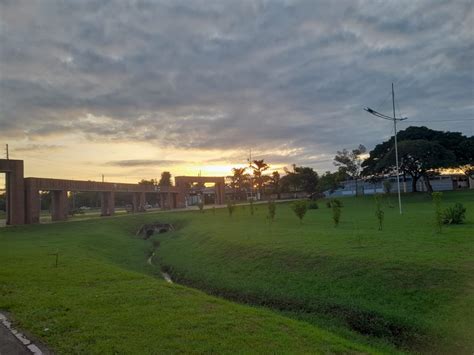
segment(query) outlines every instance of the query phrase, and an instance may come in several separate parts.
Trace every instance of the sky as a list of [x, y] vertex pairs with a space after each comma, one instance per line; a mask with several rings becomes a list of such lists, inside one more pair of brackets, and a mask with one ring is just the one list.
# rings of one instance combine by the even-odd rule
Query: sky
[[162, 171], [170, 171], [174, 175], [230, 175], [232, 167], [244, 165], [251, 149], [253, 158], [264, 159], [275, 170], [293, 164], [310, 166], [321, 173], [335, 168], [332, 162], [336, 151], [364, 144], [369, 150], [393, 134], [391, 123], [371, 116], [362, 109], [367, 106], [392, 115], [391, 86], [394, 82], [397, 115], [409, 117], [399, 128], [422, 124], [433, 129], [456, 131], [472, 136], [474, 128], [474, 14], [472, 1], [344, 1], [256, 1], [234, 0], [107, 1], [103, 0], [61, 1], [1, 0], [0, 5], [0, 145], [9, 144], [10, 159], [25, 159], [25, 174], [29, 176], [99, 180], [104, 173], [106, 181], [130, 182], [159, 177]]

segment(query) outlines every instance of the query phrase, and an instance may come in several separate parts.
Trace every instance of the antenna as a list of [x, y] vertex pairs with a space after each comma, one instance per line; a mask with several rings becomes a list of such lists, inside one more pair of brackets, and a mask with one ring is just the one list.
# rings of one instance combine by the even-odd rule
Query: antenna
[[400, 214], [402, 214], [401, 196], [400, 191], [400, 180], [398, 155], [397, 138], [397, 121], [402, 121], [407, 120], [407, 117], [401, 117], [397, 118], [395, 110], [395, 102], [394, 85], [392, 82], [392, 97], [393, 117], [380, 113], [368, 107], [364, 108], [364, 110], [373, 115], [380, 118], [387, 120], [393, 121], [394, 127], [394, 134], [395, 150], [396, 164], [397, 182], [399, 209]]

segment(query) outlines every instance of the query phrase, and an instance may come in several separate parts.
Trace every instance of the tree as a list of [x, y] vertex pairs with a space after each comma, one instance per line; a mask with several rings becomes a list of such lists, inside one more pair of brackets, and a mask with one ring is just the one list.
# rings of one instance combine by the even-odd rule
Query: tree
[[[429, 175], [435, 173], [442, 168], [460, 168], [465, 174], [469, 175], [472, 171], [472, 163], [474, 160], [474, 137], [467, 137], [458, 132], [448, 132], [432, 130], [426, 127], [417, 127], [411, 126], [404, 130], [399, 132], [397, 136], [399, 144], [403, 146], [405, 141], [422, 141], [439, 144], [437, 151], [439, 153], [443, 152], [443, 160], [439, 165], [435, 162], [428, 168], [427, 161], [423, 161], [425, 170], [423, 178], [428, 186], [427, 189], [430, 190]], [[363, 162], [363, 175], [367, 176], [383, 172], [393, 173], [395, 167], [394, 146], [394, 139], [392, 136], [390, 139], [376, 146], [370, 153], [369, 158]], [[414, 166], [410, 166], [410, 159], [407, 159], [403, 173], [412, 176], [413, 191], [416, 191], [416, 182], [421, 178], [420, 171]], [[389, 153], [393, 159], [392, 163], [388, 161], [385, 158]], [[412, 171], [412, 175], [407, 171]], [[384, 160], [383, 165], [380, 161]], [[440, 145], [444, 150], [439, 147]]]
[[269, 180], [268, 176], [263, 175], [263, 172], [269, 169], [270, 167], [269, 165], [265, 163], [263, 159], [261, 160], [254, 160], [250, 165], [253, 171], [253, 176], [254, 182], [256, 185], [257, 189], [262, 195], [263, 191], [263, 187], [265, 183], [265, 182]]
[[332, 192], [341, 186], [339, 182], [346, 180], [349, 176], [345, 173], [345, 169], [340, 168], [335, 172], [331, 173], [330, 171], [326, 171], [323, 175], [321, 175], [319, 180], [318, 191], [321, 192], [328, 191]]
[[139, 181], [138, 184], [143, 185], [149, 185], [156, 186], [158, 183], [156, 179], [151, 179], [149, 180], [143, 179]]
[[319, 180], [318, 174], [312, 168], [308, 167], [298, 167], [295, 165], [293, 165], [293, 171], [285, 168], [286, 175], [281, 178], [281, 182], [282, 188], [288, 191], [304, 191], [310, 194], [316, 192]]
[[167, 171], [163, 171], [165, 172], [162, 172], [160, 180], [158, 184], [158, 185], [162, 187], [167, 186], [172, 186], [171, 177], [171, 173]]
[[230, 184], [229, 184], [232, 189], [234, 197], [234, 201], [235, 200], [237, 196], [241, 196], [246, 185], [248, 185], [249, 176], [246, 172], [247, 167], [242, 167], [244, 168], [233, 168], [232, 171], [233, 175], [227, 177], [230, 179]]
[[302, 224], [303, 219], [307, 211], [307, 202], [304, 200], [298, 200], [300, 201], [293, 202], [291, 206], [291, 207], [295, 214], [299, 219], [300, 220], [300, 224]]
[[358, 180], [361, 175], [361, 168], [362, 160], [361, 156], [366, 153], [366, 149], [364, 145], [359, 145], [359, 147], [350, 151], [343, 149], [342, 151], [338, 151], [334, 159], [334, 165], [337, 166], [351, 178], [355, 180], [356, 190], [356, 197], [358, 194]]
[[269, 185], [272, 193], [277, 194], [277, 199], [280, 199], [281, 197], [281, 177], [278, 171], [273, 171], [269, 181]]
[[[450, 166], [455, 159], [455, 155], [452, 151], [448, 150], [438, 143], [425, 140], [409, 140], [398, 143], [399, 167], [400, 171], [404, 172], [412, 177], [412, 190], [416, 192], [416, 183], [421, 177], [424, 181], [427, 189], [430, 193], [433, 191], [429, 180], [430, 177], [437, 169]], [[378, 161], [375, 166], [375, 171], [384, 172], [392, 172], [395, 168], [395, 151], [392, 149]]]

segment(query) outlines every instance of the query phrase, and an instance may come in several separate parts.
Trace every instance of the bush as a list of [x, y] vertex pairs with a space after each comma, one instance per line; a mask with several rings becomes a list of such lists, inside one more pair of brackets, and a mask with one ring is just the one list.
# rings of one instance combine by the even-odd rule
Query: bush
[[326, 201], [326, 206], [327, 208], [331, 208], [331, 201]]
[[302, 221], [307, 211], [307, 202], [304, 200], [298, 200], [300, 201], [295, 201], [291, 206], [291, 207], [295, 214], [300, 220], [300, 223], [302, 223]]
[[448, 207], [443, 213], [442, 220], [444, 225], [445, 224], [462, 224], [465, 218], [466, 209], [461, 203], [457, 203], [452, 207]]
[[443, 213], [441, 209], [442, 192], [433, 192], [432, 195], [432, 200], [434, 205], [435, 219], [435, 225], [439, 233], [440, 231], [441, 233], [443, 222]]
[[314, 209], [318, 209], [319, 207], [316, 201], [312, 201], [308, 204], [307, 208], [311, 210]]
[[271, 223], [272, 222], [273, 222], [275, 217], [276, 211], [276, 204], [274, 200], [269, 200], [268, 203], [268, 217]]

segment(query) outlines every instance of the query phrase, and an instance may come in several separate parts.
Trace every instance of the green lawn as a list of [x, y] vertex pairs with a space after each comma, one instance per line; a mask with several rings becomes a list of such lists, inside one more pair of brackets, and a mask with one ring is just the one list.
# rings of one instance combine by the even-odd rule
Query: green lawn
[[[257, 205], [255, 215], [251, 216], [249, 207], [239, 206], [231, 218], [225, 209], [205, 212], [153, 213], [4, 229], [0, 230], [0, 309], [11, 311], [20, 328], [29, 330], [59, 353], [96, 353], [207, 352], [372, 352], [413, 351], [455, 353], [473, 353], [474, 265], [472, 260], [474, 241], [474, 191], [444, 194], [444, 207], [460, 201], [468, 208], [466, 224], [446, 227], [441, 234], [435, 233], [433, 211], [430, 199], [424, 194], [404, 196], [405, 214], [399, 217], [395, 196], [384, 202], [385, 216], [384, 230], [378, 232], [372, 197], [343, 199], [341, 224], [335, 229], [331, 220], [331, 211], [321, 202], [319, 210], [309, 210], [301, 226], [288, 205], [279, 203], [275, 222], [271, 226], [266, 220], [266, 205]], [[133, 234], [140, 224], [149, 221], [173, 222], [178, 230], [168, 234], [160, 234], [147, 241], [134, 238]], [[154, 249], [157, 253], [154, 262], [169, 271], [178, 282], [239, 302], [264, 307], [251, 307], [222, 300], [184, 286], [170, 285], [159, 279], [160, 266], [147, 265], [146, 260]], [[53, 255], [58, 250], [60, 257], [59, 267], [55, 268]]]
[[[156, 237], [162, 241], [158, 250], [159, 261], [178, 281], [238, 301], [267, 306], [279, 310], [284, 314], [330, 329], [358, 341], [369, 341], [375, 344], [377, 339], [396, 345], [399, 349], [415, 351], [472, 352], [474, 328], [474, 191], [444, 193], [443, 204], [445, 208], [455, 202], [462, 202], [468, 208], [466, 224], [445, 227], [440, 235], [435, 232], [433, 210], [430, 198], [424, 194], [404, 196], [404, 216], [399, 216], [395, 195], [385, 202], [385, 223], [383, 231], [378, 231], [373, 197], [343, 199], [341, 224], [336, 228], [332, 225], [331, 212], [322, 202], [318, 210], [309, 210], [301, 226], [288, 205], [278, 205], [276, 220], [271, 227], [266, 220], [266, 206], [259, 206], [255, 215], [251, 216], [248, 208], [239, 207], [231, 219], [224, 210], [188, 216], [174, 215], [167, 218], [182, 220], [183, 227], [174, 235]], [[351, 333], [349, 329], [369, 336], [363, 339]]]
[[[207, 295], [203, 292], [163, 281], [152, 266], [146, 264], [152, 244], [134, 237], [134, 233], [144, 221], [168, 218], [169, 214], [142, 214], [77, 222], [6, 228], [0, 229], [0, 310], [9, 312], [17, 328], [25, 330], [44, 343], [57, 353], [110, 354], [177, 353], [232, 353], [236, 352], [273, 353], [297, 352], [374, 353], [371, 347], [361, 345], [304, 322], [282, 316], [271, 311], [237, 304]], [[59, 251], [59, 266], [55, 268], [55, 255]]]

